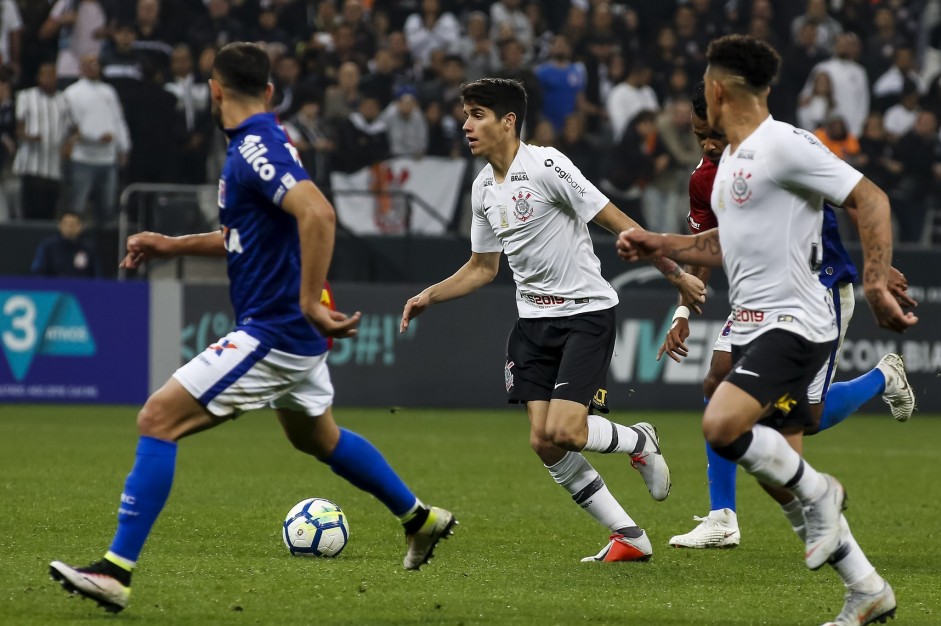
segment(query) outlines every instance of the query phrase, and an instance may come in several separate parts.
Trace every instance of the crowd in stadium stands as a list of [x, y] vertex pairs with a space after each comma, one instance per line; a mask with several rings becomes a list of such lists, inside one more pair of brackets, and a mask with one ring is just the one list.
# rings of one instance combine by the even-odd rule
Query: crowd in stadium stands
[[218, 47], [235, 40], [260, 41], [273, 60], [274, 105], [316, 182], [329, 192], [330, 171], [350, 172], [394, 155], [470, 158], [461, 130], [464, 117], [458, 97], [460, 83], [492, 75], [522, 80], [529, 93], [525, 140], [559, 148], [621, 207], [652, 229], [681, 231], [686, 209], [686, 179], [701, 158], [689, 128], [690, 92], [703, 73], [705, 49], [712, 38], [730, 32], [746, 33], [773, 44], [784, 63], [770, 96], [773, 116], [816, 132], [821, 141], [890, 192], [902, 241], [919, 241], [929, 209], [939, 206], [941, 183], [941, 33], [939, 0], [552, 0], [51, 0], [0, 0], [0, 155], [10, 219], [51, 219], [64, 209], [80, 212], [94, 224], [114, 219], [116, 189], [132, 182], [210, 183], [219, 175], [225, 144], [211, 119], [207, 75]]

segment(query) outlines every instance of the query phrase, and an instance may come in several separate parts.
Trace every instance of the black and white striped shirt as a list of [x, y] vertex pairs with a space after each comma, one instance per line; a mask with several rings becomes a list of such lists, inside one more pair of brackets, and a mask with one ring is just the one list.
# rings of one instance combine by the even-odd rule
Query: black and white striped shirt
[[[70, 127], [68, 107], [62, 92], [57, 91], [50, 96], [38, 88], [34, 87], [21, 91], [18, 95], [16, 105], [16, 120], [24, 125], [25, 137], [18, 148], [13, 167], [14, 174], [34, 176], [57, 180], [61, 179], [61, 162], [60, 149]], [[39, 136], [39, 141], [31, 141], [26, 138]]]

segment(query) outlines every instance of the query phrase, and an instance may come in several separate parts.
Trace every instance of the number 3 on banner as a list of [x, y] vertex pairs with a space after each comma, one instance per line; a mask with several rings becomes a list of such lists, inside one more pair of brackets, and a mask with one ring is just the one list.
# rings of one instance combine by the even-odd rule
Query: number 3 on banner
[[36, 304], [29, 298], [21, 295], [9, 298], [4, 305], [3, 313], [11, 318], [11, 330], [4, 331], [2, 335], [3, 342], [6, 348], [14, 352], [25, 352], [33, 349], [37, 336], [37, 332], [35, 324], [36, 318]]

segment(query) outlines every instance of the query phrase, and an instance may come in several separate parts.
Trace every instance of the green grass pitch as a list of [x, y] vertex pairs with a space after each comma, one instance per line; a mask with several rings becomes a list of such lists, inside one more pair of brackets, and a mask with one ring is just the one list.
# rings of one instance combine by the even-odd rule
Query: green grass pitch
[[[120, 490], [133, 459], [136, 437], [133, 407], [46, 407], [5, 405], [0, 416], [0, 624], [306, 624], [615, 624], [672, 625], [819, 624], [833, 618], [842, 606], [843, 587], [829, 567], [812, 573], [803, 566], [801, 547], [778, 510], [746, 474], [739, 473], [739, 512], [744, 541], [737, 550], [683, 551], [667, 547], [669, 537], [692, 528], [692, 515], [708, 512], [703, 449], [697, 413], [615, 414], [623, 423], [648, 419], [658, 426], [675, 485], [667, 502], [654, 503], [625, 457], [589, 455], [611, 489], [650, 536], [656, 549], [651, 563], [579, 563], [606, 543], [606, 532], [570, 502], [529, 449], [525, 416], [521, 411], [337, 410], [339, 421], [374, 441], [423, 500], [452, 509], [461, 522], [454, 537], [441, 544], [432, 563], [418, 573], [401, 570], [404, 542], [399, 526], [377, 501], [351, 487], [314, 460], [290, 449], [271, 412], [254, 413], [181, 443], [174, 490], [138, 565], [130, 607], [115, 619], [88, 602], [67, 596], [47, 575], [48, 562], [55, 559], [82, 564], [101, 557], [112, 535]], [[807, 457], [816, 467], [840, 477], [850, 495], [848, 517], [861, 546], [895, 588], [899, 604], [897, 624], [941, 625], [941, 417], [916, 413], [910, 423], [897, 424], [886, 414], [855, 416], [837, 428], [807, 441]], [[343, 506], [351, 522], [351, 543], [337, 560], [291, 558], [280, 538], [281, 519], [293, 504], [312, 495], [330, 499]]]

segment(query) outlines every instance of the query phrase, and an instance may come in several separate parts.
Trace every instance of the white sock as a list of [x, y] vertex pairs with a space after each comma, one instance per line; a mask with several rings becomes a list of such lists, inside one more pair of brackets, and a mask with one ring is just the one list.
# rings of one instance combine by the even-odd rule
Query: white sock
[[546, 466], [555, 481], [569, 492], [576, 503], [609, 530], [614, 531], [637, 525], [612, 495], [598, 473], [580, 453], [570, 451], [557, 463], [551, 466]]
[[776, 486], [783, 486], [791, 490], [803, 504], [816, 499], [826, 490], [826, 483], [820, 474], [798, 455], [789, 445], [784, 437], [772, 428], [756, 424], [752, 430], [753, 438], [747, 450], [738, 462], [746, 471], [765, 483]]
[[874, 593], [882, 589], [882, 579], [875, 573], [875, 569], [868, 560], [853, 536], [846, 520], [845, 516], [841, 516], [840, 523], [841, 527], [840, 544], [830, 561], [831, 566], [835, 569], [847, 587], [865, 593]]
[[633, 453], [642, 435], [645, 441], [646, 436], [631, 427], [624, 426], [597, 415], [588, 415], [588, 433], [587, 442], [583, 450], [604, 453]]
[[805, 522], [803, 514], [803, 508], [799, 500], [795, 498], [785, 505], [781, 505], [781, 508], [792, 527], [792, 528], [802, 542], [806, 542], [806, 533]]

